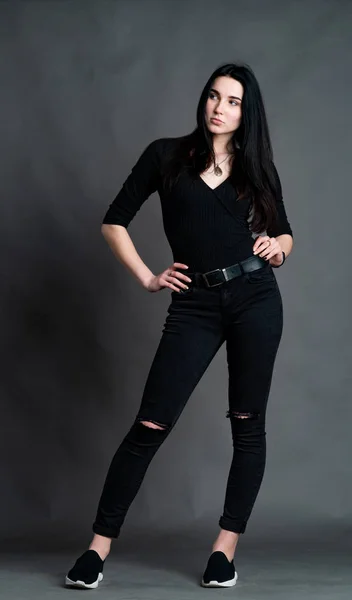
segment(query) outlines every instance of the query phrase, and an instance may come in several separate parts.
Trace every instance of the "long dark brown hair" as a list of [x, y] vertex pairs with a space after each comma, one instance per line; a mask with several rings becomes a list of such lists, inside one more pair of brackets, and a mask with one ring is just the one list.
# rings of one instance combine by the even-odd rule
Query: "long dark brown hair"
[[280, 181], [273, 160], [273, 154], [263, 100], [257, 80], [250, 66], [230, 63], [218, 67], [209, 78], [201, 94], [197, 109], [197, 126], [191, 133], [179, 138], [179, 142], [164, 164], [163, 177], [163, 184], [166, 189], [170, 190], [178, 179], [181, 173], [186, 171], [193, 176], [203, 172], [212, 164], [216, 164], [212, 140], [213, 135], [207, 127], [205, 117], [205, 106], [214, 81], [218, 76], [229, 76], [240, 82], [244, 89], [242, 101], [242, 116], [240, 125], [234, 132], [229, 144], [229, 150], [235, 152], [229, 177], [237, 192], [236, 202], [246, 197], [252, 199], [252, 211], [251, 228], [253, 232], [259, 233], [275, 225], [277, 217], [276, 198], [282, 196]]

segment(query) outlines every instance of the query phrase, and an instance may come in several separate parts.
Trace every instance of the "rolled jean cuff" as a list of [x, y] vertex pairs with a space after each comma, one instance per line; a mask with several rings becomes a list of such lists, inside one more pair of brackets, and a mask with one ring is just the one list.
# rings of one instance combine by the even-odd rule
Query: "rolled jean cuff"
[[116, 528], [112, 530], [109, 528], [95, 524], [93, 524], [92, 528], [93, 532], [99, 535], [106, 537], [113, 538], [117, 538], [119, 534], [119, 530]]
[[248, 523], [238, 522], [234, 521], [222, 516], [219, 520], [219, 525], [222, 529], [230, 531], [241, 534], [245, 532], [247, 524]]

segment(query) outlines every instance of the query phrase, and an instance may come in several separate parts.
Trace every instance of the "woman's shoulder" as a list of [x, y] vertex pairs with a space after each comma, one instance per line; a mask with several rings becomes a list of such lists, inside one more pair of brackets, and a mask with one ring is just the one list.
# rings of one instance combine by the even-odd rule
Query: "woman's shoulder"
[[162, 152], [177, 147], [181, 142], [183, 138], [184, 137], [161, 137], [163, 138], [158, 138], [153, 140], [149, 145], [157, 152], [160, 151]]
[[172, 157], [175, 150], [179, 145], [182, 139], [181, 137], [163, 137], [152, 140], [148, 145], [146, 149], [148, 156], [160, 166], [164, 164], [166, 161]]

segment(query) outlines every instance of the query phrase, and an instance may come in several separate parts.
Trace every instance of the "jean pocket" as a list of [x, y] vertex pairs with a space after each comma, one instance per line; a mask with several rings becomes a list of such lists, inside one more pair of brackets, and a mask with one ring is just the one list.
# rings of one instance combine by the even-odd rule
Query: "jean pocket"
[[252, 284], [269, 283], [276, 283], [276, 278], [271, 266], [266, 264], [265, 266], [256, 270], [252, 271], [246, 273], [245, 276], [248, 282]]

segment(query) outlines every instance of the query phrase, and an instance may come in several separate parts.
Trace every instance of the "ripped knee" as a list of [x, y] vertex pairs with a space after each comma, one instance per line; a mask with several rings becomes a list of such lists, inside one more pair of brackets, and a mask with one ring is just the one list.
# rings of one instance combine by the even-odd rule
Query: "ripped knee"
[[151, 421], [139, 420], [138, 422], [143, 425], [152, 429], [156, 429], [163, 430], [167, 428], [167, 426], [158, 424], [158, 423]]
[[258, 419], [259, 417], [259, 413], [257, 412], [243, 412], [231, 410], [232, 411], [228, 410], [230, 411], [227, 411], [226, 418], [231, 418], [231, 417], [239, 419]]

